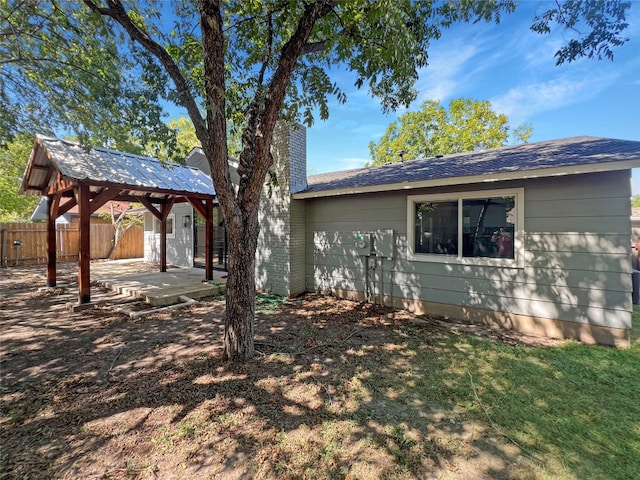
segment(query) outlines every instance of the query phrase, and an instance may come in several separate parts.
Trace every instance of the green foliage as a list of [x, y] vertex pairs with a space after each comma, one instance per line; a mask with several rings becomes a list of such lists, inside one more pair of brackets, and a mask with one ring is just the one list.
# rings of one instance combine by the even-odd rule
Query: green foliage
[[634, 208], [640, 207], [640, 195], [633, 195], [631, 199], [631, 206]]
[[619, 0], [573, 0], [564, 2], [558, 2], [555, 7], [535, 17], [531, 30], [544, 35], [552, 30], [550, 24], [555, 23], [564, 28], [566, 36], [574, 36], [578, 38], [569, 38], [568, 43], [555, 53], [557, 65], [567, 62], [571, 62], [581, 57], [596, 58], [600, 59], [605, 58], [613, 60], [613, 49], [629, 40], [621, 34], [629, 25], [626, 21], [626, 15], [631, 5], [631, 1]]
[[15, 136], [14, 140], [5, 145], [0, 147], [0, 222], [28, 221], [28, 220], [39, 201], [39, 197], [18, 195], [18, 193], [29, 158], [33, 143], [33, 138], [28, 135], [22, 134]]
[[[384, 135], [378, 143], [370, 142], [369, 148], [373, 160], [367, 165], [378, 165], [400, 161], [400, 152], [404, 160], [410, 160], [438, 155], [471, 151], [505, 145], [509, 137], [510, 127], [506, 115], [494, 113], [489, 101], [474, 101], [470, 99], [457, 99], [451, 101], [446, 109], [437, 101], [426, 100], [419, 111], [405, 113], [396, 121], [389, 125]], [[532, 126], [522, 125], [513, 130], [512, 137], [521, 142], [526, 142], [531, 134]]]
[[[180, 163], [194, 147], [201, 147], [201, 143], [196, 134], [194, 126], [188, 117], [183, 115], [172, 119], [167, 122], [167, 126], [175, 133], [175, 147], [171, 152], [165, 143], [160, 143], [154, 142], [146, 147], [144, 153], [158, 159], [163, 161], [176, 160]], [[237, 156], [240, 152], [242, 148], [240, 136], [240, 130], [230, 125], [227, 141], [228, 145], [229, 155], [233, 157]]]
[[102, 213], [98, 214], [98, 217], [104, 220], [110, 221], [116, 228], [122, 232], [134, 226], [144, 227], [144, 217], [141, 215], [132, 215], [125, 212], [118, 213], [118, 215], [114, 215], [107, 213]]
[[176, 139], [169, 145], [165, 142], [161, 142], [152, 141], [144, 148], [144, 153], [162, 161], [173, 161], [182, 164], [186, 156], [194, 147], [200, 147], [201, 144], [196, 135], [193, 124], [187, 116], [181, 116], [167, 121], [167, 125]]
[[67, 1], [62, 3], [34, 0], [8, 0], [0, 3], [0, 16], [3, 32], [0, 38], [0, 143], [6, 142], [19, 133], [41, 133], [50, 135], [69, 130], [84, 144], [103, 145], [139, 154], [151, 140], [160, 141], [169, 146], [175, 144], [173, 133], [163, 122], [163, 108], [159, 102], [162, 98], [164, 83], [159, 80], [163, 75], [146, 54], [129, 43], [124, 36], [113, 30], [100, 15], [93, 13], [80, 2]]
[[[182, 92], [157, 56], [139, 43], [134, 43], [114, 21], [99, 13], [101, 8], [119, 6], [121, 2], [8, 0], [0, 3], [0, 16], [3, 26], [0, 41], [0, 141], [20, 131], [54, 134], [69, 129], [83, 142], [104, 145], [137, 153], [156, 148], [175, 158], [182, 149], [175, 130], [164, 122], [162, 101], [185, 105], [184, 93], [194, 98], [201, 115], [210, 107], [206, 95], [199, 8], [195, 1], [175, 0], [169, 6], [160, 2], [125, 2], [128, 17], [172, 59], [185, 82], [186, 92]], [[426, 65], [429, 42], [440, 37], [452, 23], [484, 21], [498, 23], [503, 15], [514, 11], [517, 3], [512, 0], [450, 2], [370, 1], [326, 2], [322, 16], [316, 20], [309, 41], [296, 61], [280, 116], [311, 125], [316, 107], [322, 119], [329, 117], [329, 97], [345, 103], [347, 96], [330, 77], [331, 65], [343, 64], [356, 73], [356, 86], [379, 98], [384, 112], [408, 105], [417, 96], [413, 86], [420, 68]], [[255, 99], [264, 103], [268, 86], [283, 59], [282, 52], [294, 31], [308, 2], [273, 0], [226, 0], [221, 7], [225, 31], [225, 87], [227, 127], [237, 139], [245, 126], [247, 106]], [[582, 55], [611, 58], [613, 49], [624, 43], [625, 17], [631, 2], [609, 0], [604, 2], [578, 1], [561, 2], [535, 18], [532, 30], [548, 34], [557, 25], [567, 30], [568, 44], [557, 51], [558, 63], [569, 62]], [[237, 144], [230, 152], [237, 154]], [[172, 8], [173, 16], [165, 15]]]

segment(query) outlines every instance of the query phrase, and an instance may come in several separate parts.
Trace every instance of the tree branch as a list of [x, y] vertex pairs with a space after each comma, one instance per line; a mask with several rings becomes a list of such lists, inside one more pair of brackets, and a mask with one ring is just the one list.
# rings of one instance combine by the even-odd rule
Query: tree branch
[[324, 41], [320, 41], [308, 43], [304, 45], [301, 51], [301, 55], [304, 55], [321, 51], [325, 50], [327, 45], [326, 46], [326, 41], [322, 40]]
[[104, 79], [92, 72], [87, 70], [80, 66], [73, 63], [60, 60], [53, 59], [41, 57], [30, 58], [18, 57], [16, 58], [0, 59], [0, 65], [16, 63], [24, 63], [28, 64], [38, 62], [46, 62], [68, 67], [78, 70], [88, 75], [93, 77], [98, 80], [104, 82]]
[[[284, 46], [278, 62], [278, 66], [271, 80], [259, 121], [259, 126], [255, 136], [256, 157], [270, 156], [270, 145], [275, 124], [286, 93], [286, 88], [299, 57], [310, 36], [317, 21], [331, 12], [337, 3], [337, 0], [318, 0], [306, 5], [294, 33]], [[254, 166], [255, 170], [250, 178], [250, 182], [246, 189], [247, 195], [242, 198], [241, 207], [244, 212], [249, 212], [254, 204], [258, 202], [266, 174], [272, 162], [263, 162]]]
[[203, 144], [207, 141], [208, 137], [206, 126], [196, 103], [189, 84], [181, 73], [179, 68], [168, 53], [160, 44], [155, 41], [144, 31], [132, 22], [127, 13], [120, 0], [106, 0], [109, 8], [100, 7], [95, 4], [93, 0], [84, 0], [84, 3], [92, 10], [104, 16], [110, 17], [120, 24], [129, 34], [132, 39], [138, 43], [155, 57], [163, 66], [174, 82], [181, 103], [186, 109], [194, 125], [198, 138]]
[[207, 125], [209, 134], [206, 143], [202, 141], [202, 147], [205, 152], [211, 168], [211, 173], [216, 191], [227, 227], [238, 227], [242, 221], [236, 200], [235, 190], [230, 178], [228, 158], [226, 131], [225, 64], [225, 52], [223, 23], [220, 0], [199, 0], [199, 7], [202, 36], [206, 103], [207, 112]]
[[273, 50], [273, 22], [271, 14], [269, 13], [267, 33], [268, 31], [267, 48], [258, 76], [255, 95], [247, 108], [245, 115], [246, 119], [246, 125], [242, 135], [242, 150], [239, 157], [239, 165], [237, 171], [240, 177], [239, 194], [239, 198], [242, 198], [252, 173], [255, 160], [255, 147], [254, 142], [258, 125], [260, 107], [264, 94], [264, 77], [272, 58]]
[[260, 88], [262, 85], [264, 80], [264, 76], [272, 57], [274, 32], [273, 29], [273, 20], [270, 14], [268, 21], [268, 46], [258, 78], [258, 87]]
[[[253, 22], [260, 16], [258, 15], [254, 15], [252, 16], [243, 18], [223, 29], [223, 32], [227, 32], [235, 29], [242, 24], [246, 23]], [[267, 12], [267, 16], [270, 18], [275, 14], [284, 10], [289, 6], [289, 1], [283, 1], [280, 5]]]

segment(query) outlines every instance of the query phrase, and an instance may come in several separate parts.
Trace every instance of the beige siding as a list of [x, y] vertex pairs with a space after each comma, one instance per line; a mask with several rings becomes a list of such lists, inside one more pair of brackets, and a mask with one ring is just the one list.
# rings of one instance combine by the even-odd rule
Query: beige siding
[[[323, 198], [307, 201], [306, 250], [306, 284], [309, 291], [364, 291], [366, 278], [377, 299], [389, 302], [392, 297], [492, 310], [513, 314], [624, 329], [630, 328], [631, 291], [629, 171], [614, 172], [469, 186], [463, 190], [451, 188]], [[503, 189], [501, 188], [524, 188], [524, 235], [525, 260], [523, 268], [470, 265], [453, 262], [443, 263], [412, 261], [407, 258], [406, 195]], [[364, 258], [357, 255], [354, 233], [392, 228], [396, 233], [396, 254], [393, 260], [370, 259], [366, 270]]]

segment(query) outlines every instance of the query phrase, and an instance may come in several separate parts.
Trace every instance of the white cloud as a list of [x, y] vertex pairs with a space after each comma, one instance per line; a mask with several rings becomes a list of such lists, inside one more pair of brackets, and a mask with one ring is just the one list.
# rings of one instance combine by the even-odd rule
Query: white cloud
[[464, 78], [467, 76], [464, 72], [469, 70], [467, 63], [472, 60], [478, 51], [477, 46], [470, 44], [465, 45], [449, 45], [444, 48], [438, 48], [430, 57], [429, 65], [419, 72], [420, 77], [416, 85], [419, 92], [418, 101], [422, 103], [426, 99], [443, 101], [453, 95], [459, 85], [464, 82]]
[[363, 168], [370, 159], [366, 158], [348, 157], [339, 159], [335, 162], [338, 166], [338, 170], [343, 170]]
[[427, 99], [440, 101], [444, 103], [448, 100], [467, 95], [474, 96], [478, 82], [482, 82], [487, 76], [499, 69], [510, 68], [526, 54], [521, 46], [523, 41], [521, 36], [515, 34], [510, 30], [494, 25], [477, 24], [479, 25], [463, 25], [453, 31], [454, 36], [446, 36], [447, 40], [434, 42], [430, 48], [429, 65], [419, 72], [420, 77], [415, 87], [420, 91], [418, 99], [421, 102]]
[[504, 94], [489, 100], [496, 112], [506, 114], [509, 118], [511, 123], [516, 124], [526, 121], [533, 116], [540, 113], [555, 110], [570, 105], [587, 101], [591, 99], [608, 86], [615, 80], [615, 76], [596, 75], [588, 77], [585, 76], [581, 79], [566, 77], [557, 78], [544, 82], [524, 84], [511, 89]]
[[555, 53], [563, 47], [566, 42], [561, 38], [556, 38], [542, 37], [539, 35], [526, 34], [523, 38], [520, 51], [524, 53], [525, 68], [532, 69], [536, 69], [541, 68], [548, 71], [555, 68]]

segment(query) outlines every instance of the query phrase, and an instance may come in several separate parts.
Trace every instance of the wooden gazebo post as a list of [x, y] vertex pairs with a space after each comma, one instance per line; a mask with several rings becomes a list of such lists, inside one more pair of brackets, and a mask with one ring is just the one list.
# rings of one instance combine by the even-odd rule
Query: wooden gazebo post
[[89, 186], [83, 182], [79, 182], [76, 192], [80, 216], [79, 231], [80, 238], [79, 245], [79, 258], [78, 281], [79, 290], [78, 295], [78, 304], [90, 303], [90, 290], [90, 205]]
[[57, 251], [56, 238], [56, 230], [55, 219], [56, 221], [59, 202], [59, 196], [48, 195], [47, 198], [47, 287], [56, 287], [57, 283], [56, 255]]
[[213, 279], [213, 207], [213, 203], [211, 199], [206, 199], [205, 202], [206, 213], [205, 222], [205, 229], [206, 234], [205, 239], [205, 279], [209, 281]]
[[188, 198], [188, 200], [194, 208], [205, 220], [205, 280], [213, 280], [213, 198], [207, 198], [203, 201], [197, 198]]
[[167, 258], [166, 237], [167, 233], [166, 218], [163, 211], [163, 214], [160, 220], [160, 272], [166, 272], [167, 268]]

